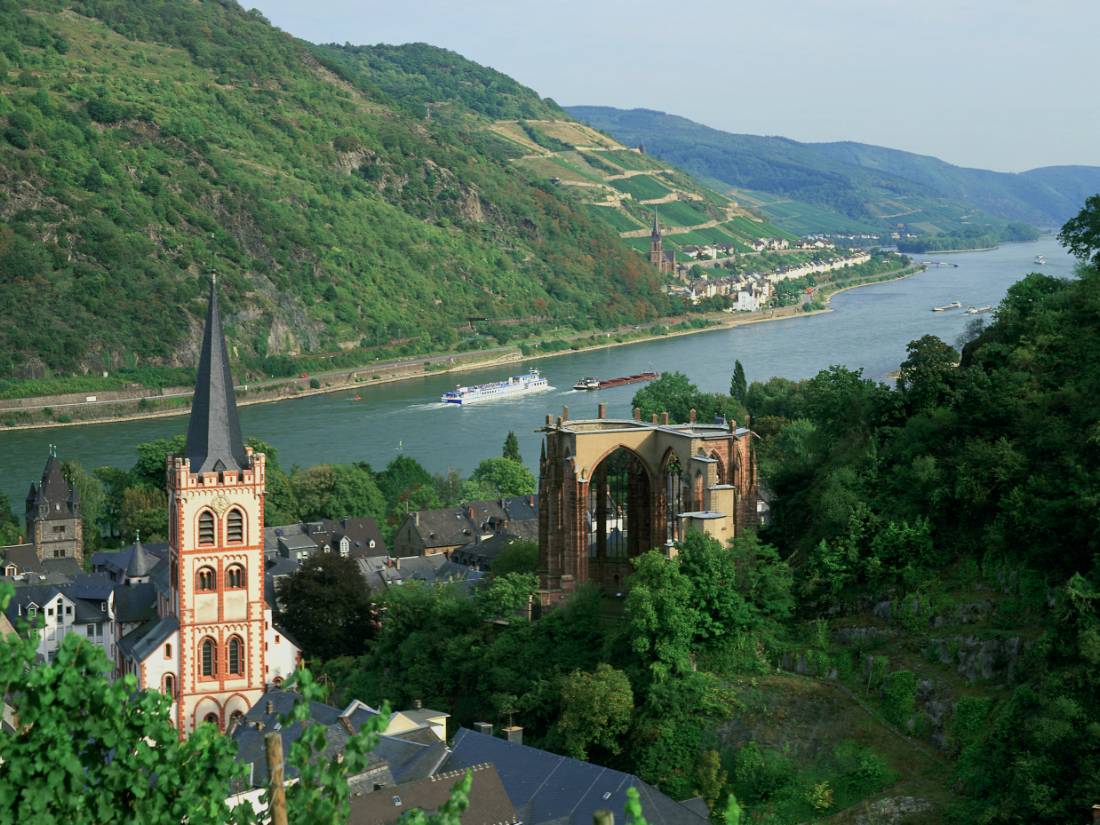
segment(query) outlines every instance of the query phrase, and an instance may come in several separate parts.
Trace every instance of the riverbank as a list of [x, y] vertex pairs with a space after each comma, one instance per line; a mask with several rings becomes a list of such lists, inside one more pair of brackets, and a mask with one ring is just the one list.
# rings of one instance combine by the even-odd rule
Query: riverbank
[[[238, 388], [238, 406], [242, 407], [354, 390], [368, 392], [372, 387], [419, 378], [495, 367], [522, 361], [534, 361], [770, 322], [830, 312], [829, 303], [834, 295], [864, 286], [904, 279], [924, 270], [921, 265], [911, 265], [900, 269], [867, 277], [842, 285], [823, 284], [818, 291], [823, 308], [806, 311], [800, 306], [779, 307], [756, 312], [732, 314], [720, 311], [698, 315], [663, 318], [644, 326], [622, 328], [604, 333], [577, 335], [572, 341], [588, 340], [602, 335], [604, 340], [582, 345], [571, 344], [553, 352], [523, 352], [519, 346], [498, 348], [477, 353], [451, 353], [370, 365], [352, 370], [336, 370], [300, 378]], [[186, 415], [190, 408], [190, 396], [188, 392], [168, 395], [149, 395], [117, 401], [68, 402], [60, 404], [36, 403], [39, 399], [20, 399], [19, 406], [0, 411], [0, 415], [17, 413], [24, 415], [64, 406], [68, 420], [8, 421], [0, 424], [0, 431], [29, 430], [146, 420]], [[673, 328], [685, 324], [692, 324], [686, 328]]]

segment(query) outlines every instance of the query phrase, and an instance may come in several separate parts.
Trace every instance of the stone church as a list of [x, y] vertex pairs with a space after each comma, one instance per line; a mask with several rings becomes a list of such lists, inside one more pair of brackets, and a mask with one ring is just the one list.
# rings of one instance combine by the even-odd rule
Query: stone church
[[137, 675], [141, 687], [158, 688], [173, 698], [173, 717], [183, 737], [205, 720], [225, 729], [260, 700], [267, 685], [278, 684], [294, 669], [300, 657], [299, 649], [273, 624], [271, 604], [265, 596], [264, 537], [265, 456], [243, 445], [215, 285], [212, 280], [204, 337], [184, 454], [168, 457], [166, 467], [169, 518], [168, 541], [161, 563], [149, 558], [128, 561], [124, 581], [130, 586], [152, 585], [156, 600], [156, 616], [122, 638], [119, 646], [123, 669]]
[[675, 252], [663, 250], [663, 240], [656, 209], [655, 208], [650, 239], [650, 249], [649, 260], [652, 265], [656, 267], [661, 274], [675, 275], [676, 269]]
[[744, 529], [760, 525], [760, 506], [753, 432], [732, 422], [699, 423], [692, 412], [690, 423], [670, 425], [667, 414], [644, 423], [636, 409], [634, 419], [607, 419], [605, 405], [600, 404], [597, 419], [570, 419], [567, 407], [556, 420], [547, 415], [539, 478], [539, 572], [541, 605], [549, 607], [568, 597], [582, 583], [593, 581], [608, 593], [622, 593], [634, 557], [655, 548], [674, 554], [676, 544], [691, 530], [698, 530], [725, 543]]

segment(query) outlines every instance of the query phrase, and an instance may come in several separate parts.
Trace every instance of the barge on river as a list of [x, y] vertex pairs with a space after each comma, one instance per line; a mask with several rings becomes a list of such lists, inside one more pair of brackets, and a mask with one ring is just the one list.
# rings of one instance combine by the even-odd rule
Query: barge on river
[[592, 390], [605, 389], [635, 383], [652, 381], [659, 377], [659, 373], [652, 371], [645, 372], [628, 376], [619, 377], [603, 380], [590, 377], [582, 378], [573, 385], [574, 390]]

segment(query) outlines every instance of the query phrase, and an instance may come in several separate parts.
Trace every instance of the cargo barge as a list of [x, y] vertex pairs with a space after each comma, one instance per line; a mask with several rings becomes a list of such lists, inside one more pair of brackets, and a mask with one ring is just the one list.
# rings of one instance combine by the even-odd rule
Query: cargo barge
[[594, 390], [611, 388], [630, 384], [655, 380], [659, 377], [659, 373], [652, 371], [646, 371], [642, 373], [602, 380], [590, 377], [582, 378], [573, 385], [574, 390]]

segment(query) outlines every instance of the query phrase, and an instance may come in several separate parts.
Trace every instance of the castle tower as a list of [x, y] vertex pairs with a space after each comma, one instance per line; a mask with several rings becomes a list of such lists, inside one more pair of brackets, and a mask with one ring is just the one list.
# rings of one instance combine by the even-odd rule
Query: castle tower
[[243, 445], [214, 281], [212, 279], [206, 324], [184, 455], [167, 458], [167, 486], [169, 502], [169, 608], [178, 620], [178, 698], [176, 719], [181, 735], [186, 735], [203, 721], [212, 721], [224, 730], [235, 716], [245, 713], [262, 695], [265, 685], [265, 618], [263, 548], [265, 477], [265, 457]]
[[80, 564], [83, 559], [83, 538], [79, 496], [75, 485], [70, 485], [63, 476], [61, 464], [56, 455], [56, 449], [52, 446], [44, 469], [40, 485], [31, 484], [26, 501], [26, 527], [29, 540], [34, 545], [38, 560], [73, 558]]
[[656, 209], [654, 209], [652, 229], [650, 238], [651, 242], [649, 259], [651, 264], [658, 268], [659, 271], [663, 271], [665, 263], [665, 259], [663, 251], [663, 243]]

